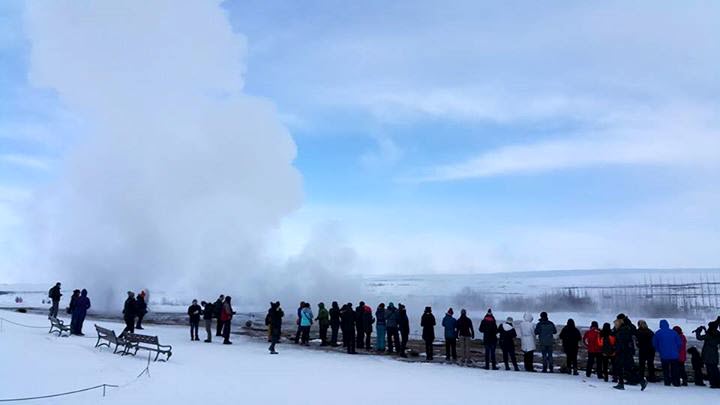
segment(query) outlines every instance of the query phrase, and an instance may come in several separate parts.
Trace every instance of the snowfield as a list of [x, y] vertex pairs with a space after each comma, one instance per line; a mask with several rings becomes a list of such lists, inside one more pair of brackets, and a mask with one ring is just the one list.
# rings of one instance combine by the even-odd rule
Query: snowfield
[[[94, 320], [86, 320], [84, 330], [86, 337], [59, 337], [47, 334], [47, 328], [25, 328], [3, 321], [0, 333], [0, 399], [52, 394], [102, 384], [114, 384], [122, 387], [108, 388], [106, 397], [98, 390], [62, 397], [25, 402], [47, 404], [119, 404], [142, 403], [175, 404], [221, 403], [266, 404], [323, 404], [356, 403], [359, 394], [366, 403], [406, 403], [416, 405], [426, 404], [486, 402], [496, 404], [555, 404], [575, 403], [592, 404], [625, 403], [654, 404], [673, 401], [693, 404], [717, 399], [717, 392], [701, 387], [674, 388], [652, 383], [645, 392], [630, 386], [623, 392], [612, 389], [611, 384], [567, 375], [481, 370], [450, 365], [400, 362], [387, 357], [339, 354], [304, 349], [288, 344], [279, 344], [280, 355], [269, 356], [265, 342], [235, 335], [234, 345], [224, 346], [217, 339], [211, 344], [190, 341], [187, 327], [147, 325], [144, 334], [159, 335], [161, 343], [173, 345], [173, 355], [169, 362], [150, 363], [150, 376], [135, 377], [146, 367], [147, 357], [143, 355], [120, 357], [106, 348], [95, 349]], [[44, 326], [49, 323], [44, 316], [0, 310], [0, 317], [28, 325]], [[100, 322], [118, 332], [123, 329], [119, 323]]]

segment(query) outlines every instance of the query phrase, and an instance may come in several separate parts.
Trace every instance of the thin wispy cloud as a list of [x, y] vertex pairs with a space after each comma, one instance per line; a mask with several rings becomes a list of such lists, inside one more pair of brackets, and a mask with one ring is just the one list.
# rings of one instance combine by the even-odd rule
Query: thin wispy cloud
[[30, 155], [16, 154], [2, 154], [0, 157], [0, 163], [17, 167], [42, 171], [50, 170], [52, 165], [49, 159]]

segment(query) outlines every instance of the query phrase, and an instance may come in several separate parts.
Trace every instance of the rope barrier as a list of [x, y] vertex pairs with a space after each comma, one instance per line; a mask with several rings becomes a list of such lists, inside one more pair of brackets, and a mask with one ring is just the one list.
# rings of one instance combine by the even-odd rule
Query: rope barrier
[[81, 389], [65, 392], [59, 393], [40, 396], [30, 397], [15, 398], [5, 399], [0, 399], [0, 402], [14, 402], [25, 401], [50, 398], [75, 394], [82, 392], [89, 391], [101, 388], [103, 389], [103, 396], [105, 396], [105, 391], [106, 387], [116, 388], [120, 386], [117, 385], [107, 384], [103, 384], [95, 386]]
[[41, 326], [27, 325], [15, 322], [2, 317], [0, 317], [0, 320], [7, 322], [11, 324], [23, 327], [30, 328], [42, 329], [46, 329], [49, 327], [45, 326]]

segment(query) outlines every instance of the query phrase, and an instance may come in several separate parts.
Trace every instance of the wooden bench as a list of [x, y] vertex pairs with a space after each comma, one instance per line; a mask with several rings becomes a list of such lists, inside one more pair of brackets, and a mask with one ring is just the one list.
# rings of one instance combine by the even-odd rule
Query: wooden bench
[[55, 317], [50, 317], [49, 319], [51, 324], [50, 329], [48, 333], [58, 332], [58, 336], [62, 336], [64, 332], [68, 334], [66, 336], [70, 335], [71, 328], [63, 323], [63, 321]]
[[136, 355], [139, 349], [147, 350], [151, 352], [156, 352], [155, 360], [156, 362], [161, 354], [166, 355], [166, 359], [161, 361], [168, 361], [172, 354], [172, 346], [168, 345], [161, 345], [157, 336], [152, 336], [130, 333], [126, 333], [121, 336], [127, 343], [123, 354], [130, 354], [130, 351], [134, 349], [133, 355]]
[[107, 329], [99, 326], [96, 324], [94, 324], [98, 337], [95, 347], [108, 346], [106, 347], [112, 348], [111, 344], [114, 344], [115, 346], [113, 353], [118, 353], [118, 348], [121, 347], [123, 348], [122, 352], [124, 352], [127, 345], [127, 343], [122, 337], [118, 337], [113, 330]]

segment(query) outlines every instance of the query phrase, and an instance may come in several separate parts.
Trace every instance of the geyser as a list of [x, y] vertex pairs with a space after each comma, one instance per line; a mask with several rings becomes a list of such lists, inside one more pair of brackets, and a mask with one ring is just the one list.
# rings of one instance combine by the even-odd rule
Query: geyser
[[82, 2], [70, 1], [29, 2], [26, 12], [27, 35], [31, 44], [30, 79], [34, 85], [55, 90], [59, 100], [78, 123], [79, 132], [64, 159], [57, 181], [39, 193], [34, 222], [38, 224], [38, 254], [51, 280], [62, 279], [67, 286], [82, 285], [90, 288], [96, 307], [106, 300], [116, 309], [123, 297], [110, 294], [143, 287], [193, 290], [213, 295], [218, 290], [248, 295], [258, 292], [255, 283], [272, 267], [263, 250], [268, 231], [276, 227], [281, 219], [301, 205], [301, 177], [292, 164], [296, 153], [295, 144], [270, 102], [243, 94], [245, 40], [233, 32], [220, 5], [212, 1], [152, 1]]

